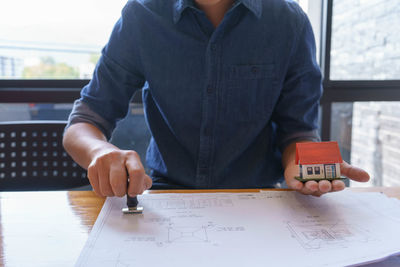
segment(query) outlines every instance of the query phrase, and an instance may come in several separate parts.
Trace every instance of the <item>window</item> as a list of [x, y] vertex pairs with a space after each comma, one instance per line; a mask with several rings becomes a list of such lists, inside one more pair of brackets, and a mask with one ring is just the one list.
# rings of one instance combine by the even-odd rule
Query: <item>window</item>
[[90, 79], [95, 65], [99, 57], [101, 49], [106, 43], [111, 32], [113, 26], [119, 17], [126, 0], [107, 1], [103, 0], [72, 0], [68, 1], [46, 0], [38, 0], [34, 1], [26, 0], [17, 1], [9, 0], [3, 0], [0, 14], [0, 79]]
[[400, 58], [398, 54], [400, 36], [397, 34], [396, 27], [400, 21], [400, 7], [397, 0], [350, 1], [342, 0], [327, 0], [325, 3], [326, 29], [324, 33], [324, 53], [323, 57], [324, 73], [324, 95], [322, 101], [322, 140], [338, 140], [343, 159], [369, 172], [371, 179], [367, 184], [350, 181], [350, 186], [399, 186], [400, 182], [397, 178], [400, 172], [400, 142], [398, 137], [400, 117], [398, 109], [400, 102]]
[[19, 103], [17, 104], [0, 104], [0, 121], [15, 121], [38, 120], [67, 120], [72, 108], [72, 103], [55, 103], [57, 104], [49, 103], [33, 103], [27, 104]]
[[320, 166], [319, 168], [318, 166], [314, 168], [315, 173], [316, 175], [320, 175]]
[[330, 76], [332, 80], [377, 80], [400, 79], [400, 59], [399, 55], [400, 45], [400, 36], [398, 33], [398, 25], [400, 25], [400, 9], [398, 0], [351, 1], [345, 0], [333, 0], [333, 6], [332, 29], [332, 42]]
[[[317, 58], [321, 59], [322, 70], [324, 74], [324, 95], [321, 101], [321, 133], [323, 141], [338, 140], [343, 159], [367, 170], [373, 178], [370, 185], [400, 185], [399, 175], [400, 157], [400, 140], [399, 134], [400, 114], [396, 108], [400, 106], [400, 36], [397, 29], [400, 24], [400, 6], [397, 0], [363, 0], [357, 1], [335, 0], [297, 0], [310, 19], [314, 31], [317, 47]], [[11, 119], [10, 114], [21, 119], [32, 119], [41, 117], [41, 111], [58, 116], [54, 119], [64, 119], [69, 112], [73, 100], [79, 97], [80, 90], [90, 78], [101, 49], [105, 44], [126, 0], [108, 1], [104, 0], [60, 1], [41, 0], [33, 1], [24, 0], [18, 1], [4, 0], [0, 12], [0, 97], [6, 104], [0, 104], [0, 114], [3, 120]], [[30, 79], [43, 79], [38, 82]], [[19, 104], [32, 102], [36, 104]]]
[[311, 167], [307, 167], [307, 174], [309, 175], [313, 175], [313, 168]]
[[353, 164], [366, 170], [374, 178], [367, 184], [352, 182], [352, 185], [357, 186], [369, 185], [372, 186], [399, 186], [400, 166], [400, 102], [381, 102], [372, 101], [368, 102], [340, 103], [334, 103], [333, 108], [331, 133], [332, 139], [339, 142], [343, 158]]

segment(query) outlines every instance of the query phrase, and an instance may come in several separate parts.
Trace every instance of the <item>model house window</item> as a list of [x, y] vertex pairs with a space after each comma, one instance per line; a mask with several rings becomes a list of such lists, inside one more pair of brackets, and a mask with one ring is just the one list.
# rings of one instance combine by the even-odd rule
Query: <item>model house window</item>
[[326, 165], [325, 166], [325, 175], [326, 173], [325, 177], [328, 178], [336, 177], [336, 171], [335, 167], [336, 168], [334, 164], [328, 164]]
[[320, 167], [316, 167], [315, 166], [314, 171], [316, 175], [320, 175]]
[[307, 174], [309, 175], [313, 175], [313, 168], [311, 167], [307, 167]]

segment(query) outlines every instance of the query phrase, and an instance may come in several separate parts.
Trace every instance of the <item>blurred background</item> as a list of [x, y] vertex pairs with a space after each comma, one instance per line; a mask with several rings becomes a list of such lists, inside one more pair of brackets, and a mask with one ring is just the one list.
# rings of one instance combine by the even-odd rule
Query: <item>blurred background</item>
[[[367, 184], [353, 183], [349, 186], [400, 186], [400, 71], [400, 36], [398, 28], [400, 24], [400, 6], [397, 0], [297, 0], [299, 4], [308, 15], [313, 26], [317, 45], [317, 57], [324, 75], [324, 96], [321, 102], [321, 135], [324, 140], [335, 140], [339, 142], [343, 158], [347, 161], [368, 171], [373, 179]], [[90, 79], [102, 48], [106, 43], [113, 27], [126, 1], [120, 0], [109, 1], [101, 0], [73, 0], [67, 1], [51, 0], [2, 0], [0, 11], [0, 121], [37, 120], [67, 120], [74, 99], [79, 98], [79, 91]], [[145, 153], [149, 135], [143, 115], [140, 91], [134, 98], [126, 118], [120, 122], [111, 140], [123, 149], [138, 149], [141, 154]]]

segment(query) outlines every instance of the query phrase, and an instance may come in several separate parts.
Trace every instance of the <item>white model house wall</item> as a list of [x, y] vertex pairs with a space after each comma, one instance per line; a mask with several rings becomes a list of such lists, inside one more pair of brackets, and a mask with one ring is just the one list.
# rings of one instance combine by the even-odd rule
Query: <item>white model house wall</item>
[[329, 178], [335, 178], [340, 177], [340, 166], [339, 162], [334, 164], [315, 164], [303, 165], [301, 166], [302, 178], [322, 178], [320, 177]]

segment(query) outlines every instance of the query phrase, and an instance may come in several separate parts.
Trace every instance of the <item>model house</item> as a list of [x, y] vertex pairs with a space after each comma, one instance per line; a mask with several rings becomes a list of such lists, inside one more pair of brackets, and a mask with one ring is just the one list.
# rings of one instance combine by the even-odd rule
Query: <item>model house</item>
[[328, 179], [333, 179], [340, 178], [340, 163], [342, 162], [342, 158], [340, 152], [339, 147], [337, 142], [309, 142], [305, 143], [296, 143], [296, 162], [299, 166], [300, 174], [299, 174], [301, 179], [317, 180]]

